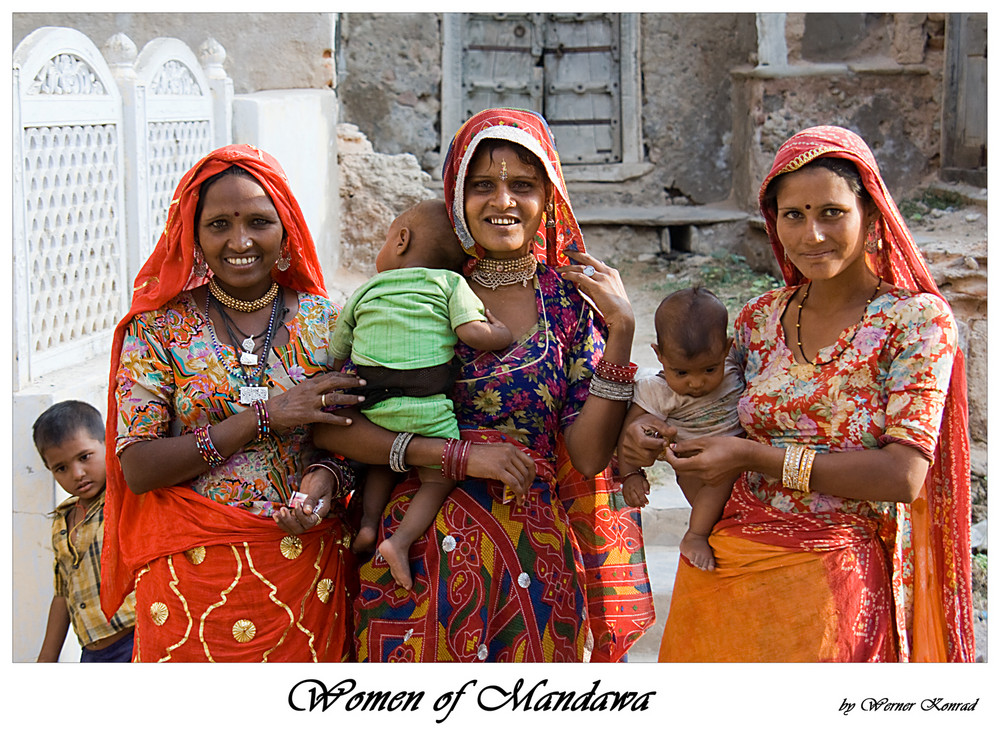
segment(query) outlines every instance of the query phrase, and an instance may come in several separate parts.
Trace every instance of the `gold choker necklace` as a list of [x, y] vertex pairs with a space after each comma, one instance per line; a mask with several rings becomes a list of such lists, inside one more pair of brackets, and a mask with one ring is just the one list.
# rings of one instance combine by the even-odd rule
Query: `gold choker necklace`
[[536, 271], [537, 261], [533, 253], [529, 253], [524, 256], [514, 259], [504, 259], [480, 258], [476, 262], [470, 278], [482, 285], [494, 290], [498, 287], [513, 285], [519, 283], [525, 287], [534, 276]]
[[209, 289], [213, 297], [224, 306], [243, 313], [250, 313], [258, 311], [273, 302], [279, 291], [279, 286], [277, 282], [272, 282], [267, 292], [261, 297], [251, 301], [240, 300], [225, 292], [218, 284], [213, 276], [209, 282]]

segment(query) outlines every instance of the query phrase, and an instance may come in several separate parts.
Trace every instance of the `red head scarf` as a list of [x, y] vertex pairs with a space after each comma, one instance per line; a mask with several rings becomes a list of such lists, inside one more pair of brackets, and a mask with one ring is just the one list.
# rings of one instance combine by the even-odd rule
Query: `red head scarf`
[[277, 161], [267, 153], [248, 145], [230, 145], [209, 153], [182, 177], [170, 205], [165, 228], [154, 250], [136, 276], [131, 308], [115, 329], [111, 357], [106, 438], [107, 489], [105, 501], [105, 541], [102, 557], [102, 601], [106, 612], [114, 613], [132, 586], [132, 568], [123, 560], [118, 531], [128, 529], [131, 518], [136, 514], [138, 502], [127, 488], [115, 449], [117, 434], [118, 410], [116, 398], [117, 375], [125, 331], [132, 318], [140, 313], [160, 308], [181, 293], [205, 283], [207, 278], [193, 275], [196, 227], [194, 220], [201, 185], [205, 180], [235, 165], [247, 170], [258, 182], [272, 200], [284, 228], [290, 264], [286, 271], [272, 270], [273, 279], [288, 289], [326, 296], [321, 270], [313, 241], [300, 208], [290, 189], [286, 176]]
[[[967, 396], [964, 355], [957, 349], [935, 457], [920, 497], [912, 504], [913, 544], [917, 561], [913, 660], [973, 661], [975, 653], [972, 625], [970, 539], [970, 465]], [[860, 136], [838, 126], [819, 126], [800, 131], [781, 146], [758, 194], [770, 241], [785, 280], [788, 285], [801, 284], [805, 278], [789, 260], [777, 236], [775, 205], [764, 198], [769, 184], [780, 175], [795, 171], [815, 159], [827, 157], [846, 159], [856, 164], [864, 185], [881, 214], [875, 226], [883, 246], [867, 260], [873, 272], [894, 285], [913, 291], [941, 294], [881, 176], [872, 152]]]
[[499, 139], [520, 145], [538, 157], [552, 186], [555, 221], [554, 229], [547, 229], [544, 217], [533, 246], [536, 258], [552, 266], [568, 264], [569, 260], [561, 254], [563, 250], [585, 251], [582, 235], [569, 201], [559, 159], [548, 124], [540, 114], [525, 110], [497, 108], [485, 110], [470, 118], [457, 132], [450, 146], [443, 168], [444, 195], [449, 214], [462, 246], [469, 256], [480, 258], [484, 252], [469, 232], [464, 210], [464, 186], [469, 166], [479, 144], [485, 139]]

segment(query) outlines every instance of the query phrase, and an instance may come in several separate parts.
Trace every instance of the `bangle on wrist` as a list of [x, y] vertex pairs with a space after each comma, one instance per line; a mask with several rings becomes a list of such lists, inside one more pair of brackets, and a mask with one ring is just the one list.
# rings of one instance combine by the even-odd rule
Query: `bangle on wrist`
[[338, 499], [345, 496], [354, 490], [355, 484], [355, 478], [354, 473], [350, 466], [344, 461], [335, 458], [317, 461], [306, 467], [305, 472], [306, 474], [315, 469], [322, 468], [330, 472], [334, 476], [335, 487], [332, 491], [332, 499]]
[[590, 380], [589, 393], [600, 398], [616, 401], [622, 401], [627, 402], [632, 399], [634, 390], [634, 385], [632, 381], [622, 382], [609, 380], [594, 373]]
[[405, 462], [405, 454], [407, 446], [415, 434], [411, 432], [402, 432], [397, 435], [393, 442], [390, 450], [388, 463], [393, 472], [402, 473], [408, 472], [410, 468]]
[[196, 447], [201, 457], [210, 467], [214, 468], [220, 466], [226, 461], [226, 457], [222, 456], [215, 447], [213, 443], [210, 435], [208, 426], [199, 426], [195, 428], [193, 435], [195, 436]]
[[458, 439], [448, 438], [442, 452], [442, 462], [441, 466], [442, 474], [445, 478], [458, 481], [464, 480], [466, 476], [468, 461], [472, 443]]
[[607, 380], [622, 383], [628, 383], [633, 382], [638, 368], [636, 364], [631, 362], [626, 366], [611, 363], [602, 358], [598, 363], [594, 373], [595, 375]]
[[256, 415], [257, 427], [257, 431], [256, 440], [261, 441], [265, 439], [270, 433], [268, 412], [265, 402], [261, 400], [257, 400], [251, 403]]
[[648, 479], [647, 474], [644, 468], [639, 468], [622, 476], [619, 480], [622, 484], [632, 476], [640, 476], [644, 479]]
[[788, 488], [808, 493], [812, 469], [816, 454], [816, 450], [802, 446], [794, 445], [785, 448], [782, 467], [782, 485]]

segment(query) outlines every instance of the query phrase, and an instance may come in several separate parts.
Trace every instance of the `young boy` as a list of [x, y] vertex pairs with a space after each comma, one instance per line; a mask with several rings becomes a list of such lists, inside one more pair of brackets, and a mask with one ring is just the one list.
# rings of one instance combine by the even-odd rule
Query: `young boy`
[[135, 619], [134, 596], [130, 596], [110, 621], [105, 618], [100, 605], [99, 595], [104, 523], [103, 505], [106, 480], [104, 426], [100, 412], [89, 404], [77, 401], [66, 401], [55, 404], [40, 415], [33, 425], [33, 439], [40, 457], [57, 482], [71, 497], [56, 508], [52, 515], [52, 545], [55, 553], [54, 572], [54, 595], [50, 607], [45, 635], [37, 662], [56, 662], [71, 623], [82, 648], [81, 662], [131, 662]]
[[[338, 371], [349, 356], [366, 383], [361, 411], [373, 422], [389, 430], [430, 437], [459, 438], [459, 429], [448, 393], [457, 373], [452, 363], [456, 339], [480, 351], [500, 350], [512, 343], [511, 331], [490, 315], [459, 272], [465, 258], [442, 200], [427, 200], [402, 213], [392, 224], [385, 243], [376, 257], [377, 275], [359, 288], [341, 311], [330, 347]], [[394, 535], [382, 542], [378, 548], [397, 584], [408, 591], [413, 587], [408, 555], [412, 543], [427, 530], [454, 484], [436, 468], [420, 468], [421, 483]], [[370, 467], [364, 489], [362, 522], [353, 546], [355, 551], [371, 550], [396, 477], [388, 467]]]
[[[648, 413], [677, 427], [677, 439], [714, 435], [739, 435], [742, 431], [737, 414], [737, 402], [745, 386], [738, 368], [727, 360], [732, 341], [728, 334], [728, 313], [721, 301], [708, 290], [697, 287], [673, 292], [660, 303], [654, 317], [657, 341], [652, 347], [663, 371], [636, 381], [634, 400], [624, 424], [639, 422]], [[679, 545], [680, 552], [695, 566], [704, 570], [714, 570], [716, 562], [707, 536], [721, 515], [735, 478], [717, 486], [703, 485], [695, 480], [681, 477], [677, 480], [692, 508], [689, 526]], [[623, 496], [627, 504], [640, 508], [648, 503], [649, 485], [644, 471], [623, 463], [618, 467], [623, 480]]]

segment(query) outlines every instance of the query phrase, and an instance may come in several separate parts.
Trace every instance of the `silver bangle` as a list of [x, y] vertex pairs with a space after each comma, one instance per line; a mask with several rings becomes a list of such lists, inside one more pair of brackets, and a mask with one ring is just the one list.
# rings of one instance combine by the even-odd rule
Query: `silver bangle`
[[405, 464], [405, 451], [410, 441], [415, 434], [411, 432], [401, 432], [396, 436], [391, 447], [388, 460], [391, 470], [398, 473], [405, 473], [411, 468]]
[[613, 401], [629, 401], [633, 398], [634, 382], [629, 382], [625, 383], [612, 381], [600, 377], [595, 374], [591, 377], [589, 391], [593, 395], [605, 399]]

